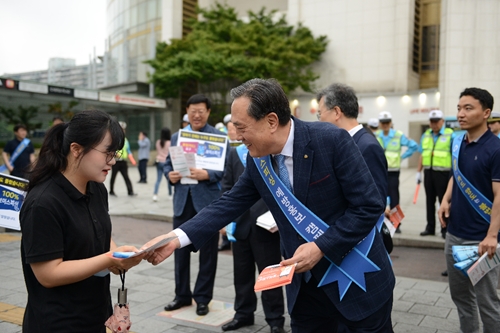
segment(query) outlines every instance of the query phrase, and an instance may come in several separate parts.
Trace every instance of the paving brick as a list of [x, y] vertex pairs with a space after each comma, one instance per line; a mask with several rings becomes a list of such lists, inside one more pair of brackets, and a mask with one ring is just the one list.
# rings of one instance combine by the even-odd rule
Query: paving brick
[[420, 304], [416, 304], [407, 312], [412, 313], [421, 314], [423, 315], [436, 317], [443, 318], [447, 318], [451, 310], [448, 308], [442, 308], [435, 306], [429, 307], [431, 306]]

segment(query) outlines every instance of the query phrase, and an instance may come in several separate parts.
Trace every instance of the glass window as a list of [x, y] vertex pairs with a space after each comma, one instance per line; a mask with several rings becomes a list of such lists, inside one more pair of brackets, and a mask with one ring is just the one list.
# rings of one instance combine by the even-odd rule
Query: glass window
[[434, 25], [432, 26], [427, 26], [423, 27], [422, 32], [422, 43], [421, 66], [421, 70], [425, 71], [432, 70], [436, 70], [438, 66], [439, 60], [439, 25]]

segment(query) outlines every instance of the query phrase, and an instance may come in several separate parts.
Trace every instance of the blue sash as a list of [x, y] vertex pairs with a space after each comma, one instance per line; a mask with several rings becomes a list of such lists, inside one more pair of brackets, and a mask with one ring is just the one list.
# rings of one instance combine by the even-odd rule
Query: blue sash
[[[21, 141], [21, 142], [16, 148], [11, 157], [9, 161], [12, 167], [15, 161], [28, 145], [29, 145], [30, 141], [28, 138], [26, 138]], [[3, 172], [7, 170], [7, 166], [5, 164], [1, 166], [0, 167], [0, 172]]]
[[452, 165], [454, 178], [458, 187], [461, 191], [467, 200], [471, 205], [486, 222], [490, 223], [491, 212], [492, 206], [492, 202], [487, 198], [472, 185], [463, 175], [458, 168], [458, 164], [460, 148], [462, 142], [465, 134], [463, 134], [456, 137], [453, 142], [452, 155]]
[[237, 148], [236, 146], [236, 150], [241, 162], [246, 169], [246, 164], [248, 149], [245, 144], [240, 144]]
[[[299, 234], [308, 242], [312, 242], [325, 233], [329, 226], [312, 212], [301, 202], [284, 186], [281, 180], [273, 170], [269, 155], [261, 158], [254, 158], [254, 161], [264, 181], [278, 205], [290, 223]], [[338, 281], [340, 300], [342, 300], [352, 283], [353, 282], [366, 292], [366, 283], [364, 273], [379, 271], [381, 269], [367, 257], [374, 240], [378, 226], [383, 219], [381, 219], [369, 234], [348, 253], [343, 260], [339, 267], [331, 260], [326, 256], [324, 257], [332, 263], [318, 285], [320, 287], [333, 282]]]
[[[246, 169], [246, 159], [248, 151], [248, 149], [244, 144], [240, 144], [240, 145], [236, 147], [236, 150], [241, 162]], [[237, 223], [235, 222], [230, 222], [226, 227], [226, 233], [229, 241], [233, 242], [237, 241], [234, 236], [237, 227]]]

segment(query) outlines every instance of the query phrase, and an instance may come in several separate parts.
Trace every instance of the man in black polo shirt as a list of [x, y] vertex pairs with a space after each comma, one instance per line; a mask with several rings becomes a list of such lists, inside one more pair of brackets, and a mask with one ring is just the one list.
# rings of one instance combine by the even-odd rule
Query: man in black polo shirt
[[[487, 122], [493, 108], [493, 98], [488, 91], [477, 88], [467, 88], [460, 95], [457, 116], [461, 129], [468, 131], [465, 135], [460, 135], [453, 141], [453, 164], [459, 166], [453, 170], [454, 176], [450, 180], [438, 213], [442, 228], [447, 227], [445, 250], [449, 279], [450, 294], [457, 308], [461, 332], [479, 332], [479, 310], [485, 333], [500, 331], [500, 301], [496, 291], [500, 270], [500, 265], [491, 270], [473, 287], [469, 278], [453, 266], [455, 262], [452, 255], [452, 245], [479, 244], [479, 256], [486, 252], [491, 257], [496, 250], [498, 242], [498, 233], [500, 229], [500, 140], [488, 129]], [[473, 187], [485, 198], [478, 200], [480, 195], [470, 200], [470, 195], [464, 194], [466, 188]], [[462, 178], [459, 185], [456, 180], [457, 175]]]
[[[27, 138], [27, 129], [23, 124], [19, 124], [14, 127], [15, 138], [7, 142], [2, 154], [4, 162], [11, 175], [23, 178], [25, 177], [25, 173], [30, 164], [35, 161], [34, 148], [32, 144]], [[24, 145], [17, 151], [16, 150], [20, 144]], [[16, 159], [12, 162], [13, 156]]]

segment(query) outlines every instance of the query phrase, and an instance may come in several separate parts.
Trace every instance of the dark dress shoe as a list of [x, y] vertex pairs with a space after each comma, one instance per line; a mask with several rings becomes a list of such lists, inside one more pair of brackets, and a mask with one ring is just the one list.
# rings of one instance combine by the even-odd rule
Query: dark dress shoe
[[275, 326], [271, 327], [271, 333], [286, 333], [286, 332], [283, 327], [282, 327]]
[[449, 276], [448, 275], [448, 271], [446, 270], [442, 272], [441, 275], [445, 277]]
[[190, 302], [177, 300], [178, 299], [174, 299], [173, 301], [167, 304], [164, 308], [167, 311], [173, 311], [178, 309], [182, 307], [189, 306], [193, 303]]
[[425, 230], [419, 234], [421, 235], [420, 236], [436, 235], [434, 234], [436, 233], [430, 232], [427, 230]]
[[233, 319], [233, 320], [229, 322], [221, 327], [223, 331], [229, 331], [236, 330], [242, 327], [246, 326], [250, 326], [254, 324], [254, 320], [252, 319]]
[[202, 316], [207, 315], [209, 311], [208, 305], [203, 303], [199, 303], [197, 304], [196, 313], [197, 315]]
[[218, 252], [219, 251], [229, 250], [231, 247], [230, 243], [229, 242], [221, 244], [218, 248]]

